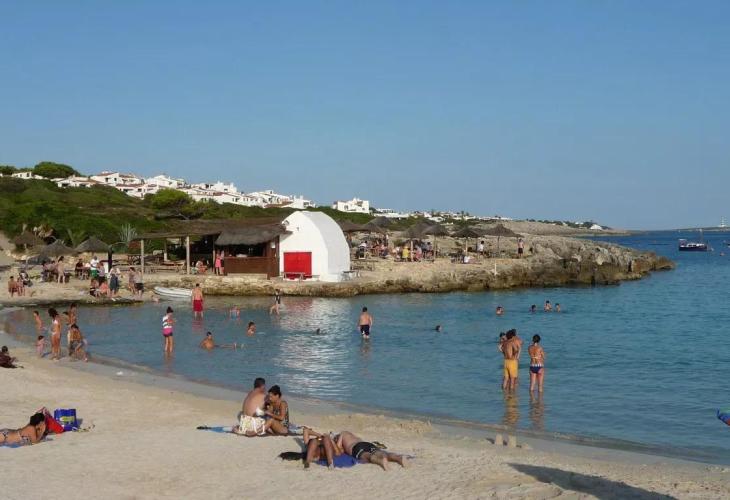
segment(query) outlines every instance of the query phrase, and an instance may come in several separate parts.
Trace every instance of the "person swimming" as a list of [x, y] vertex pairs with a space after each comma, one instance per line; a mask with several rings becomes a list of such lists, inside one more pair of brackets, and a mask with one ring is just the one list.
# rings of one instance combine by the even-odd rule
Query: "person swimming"
[[436, 325], [435, 330], [436, 332], [440, 332], [442, 331], [442, 327], [439, 323], [439, 325]]
[[504, 313], [504, 309], [500, 304], [496, 309], [496, 315], [498, 316], [502, 316]]
[[531, 304], [530, 311], [532, 313], [536, 313], [537, 309], [537, 307], [534, 303], [532, 306]]
[[546, 300], [544, 306], [544, 311], [547, 312], [551, 312], [552, 310], [552, 306], [549, 300]]
[[246, 332], [248, 336], [252, 336], [255, 335], [256, 331], [256, 326], [255, 322], [251, 321], [249, 321], [247, 328], [247, 332]]

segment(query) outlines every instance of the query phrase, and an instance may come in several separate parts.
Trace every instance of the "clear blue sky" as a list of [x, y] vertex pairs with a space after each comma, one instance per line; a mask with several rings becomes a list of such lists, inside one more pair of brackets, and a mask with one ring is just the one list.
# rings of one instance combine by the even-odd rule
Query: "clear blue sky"
[[193, 180], [232, 180], [245, 191], [266, 188], [308, 195], [321, 204], [358, 195], [370, 199], [374, 205], [402, 209], [448, 209], [523, 217], [596, 220], [616, 227], [653, 228], [718, 224], [721, 216], [730, 217], [730, 1], [713, 1], [325, 2], [188, 2], [0, 1], [0, 164], [31, 165], [43, 159], [67, 163], [88, 174], [106, 168], [152, 175], [162, 171]]

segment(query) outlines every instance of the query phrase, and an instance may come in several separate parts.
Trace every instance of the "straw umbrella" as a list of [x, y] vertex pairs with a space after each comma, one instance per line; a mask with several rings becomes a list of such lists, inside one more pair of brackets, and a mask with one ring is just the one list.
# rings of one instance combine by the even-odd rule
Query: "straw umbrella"
[[57, 240], [50, 244], [40, 248], [38, 254], [37, 258], [41, 258], [58, 257], [64, 255], [72, 255], [77, 253], [73, 248], [66, 246], [61, 240]]
[[484, 235], [493, 236], [497, 236], [497, 253], [499, 256], [500, 252], [499, 242], [501, 237], [513, 237], [518, 238], [522, 236], [506, 227], [502, 224], [498, 224], [494, 226], [489, 228], [484, 231]]
[[108, 252], [110, 246], [104, 242], [94, 236], [92, 236], [77, 246], [75, 250], [79, 253], [92, 252]]
[[466, 226], [453, 233], [453, 237], [458, 238], [465, 238], [465, 254], [468, 250], [468, 240], [471, 238], [478, 238], [483, 235], [483, 232], [477, 230], [472, 227]]
[[18, 246], [22, 246], [26, 248], [45, 244], [44, 240], [37, 236], [33, 233], [26, 230], [12, 240], [14, 244]]

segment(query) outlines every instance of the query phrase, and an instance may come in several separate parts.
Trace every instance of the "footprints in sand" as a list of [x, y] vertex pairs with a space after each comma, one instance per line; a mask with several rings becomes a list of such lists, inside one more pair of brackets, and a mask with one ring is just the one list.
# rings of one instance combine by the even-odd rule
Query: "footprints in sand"
[[501, 446], [506, 446], [509, 448], [528, 450], [532, 449], [527, 443], [523, 443], [518, 445], [517, 441], [517, 437], [514, 435], [507, 435], [505, 441], [505, 437], [499, 432], [491, 442], [496, 446], [503, 447]]

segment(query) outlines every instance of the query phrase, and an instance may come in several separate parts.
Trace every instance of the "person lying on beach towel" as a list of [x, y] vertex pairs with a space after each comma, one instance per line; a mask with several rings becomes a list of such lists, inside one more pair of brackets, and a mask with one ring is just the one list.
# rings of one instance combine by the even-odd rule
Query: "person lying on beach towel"
[[379, 465], [386, 471], [388, 462], [395, 462], [399, 464], [403, 467], [407, 467], [408, 464], [406, 458], [398, 454], [387, 452], [373, 443], [365, 441], [348, 431], [342, 431], [339, 435], [335, 436], [334, 442], [337, 447], [343, 449], [346, 454], [354, 458], [354, 459]]
[[305, 444], [306, 450], [304, 454], [304, 468], [308, 468], [312, 462], [317, 462], [324, 461], [330, 469], [334, 468], [334, 462], [335, 458], [344, 454], [344, 450], [336, 444], [328, 434], [319, 433], [311, 429], [304, 427], [303, 440]]
[[28, 424], [22, 428], [16, 429], [0, 429], [0, 446], [28, 445], [35, 444], [42, 440], [46, 432], [45, 415], [39, 412], [31, 416]]

